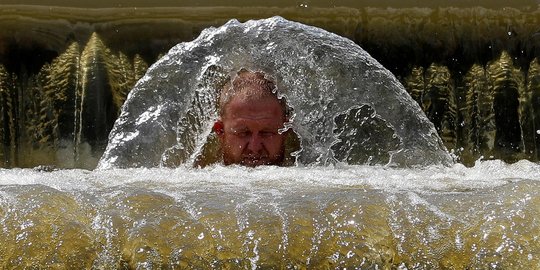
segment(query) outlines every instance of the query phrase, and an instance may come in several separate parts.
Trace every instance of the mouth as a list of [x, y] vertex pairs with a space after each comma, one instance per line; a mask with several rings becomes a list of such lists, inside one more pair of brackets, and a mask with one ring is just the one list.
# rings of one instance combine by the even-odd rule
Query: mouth
[[267, 165], [269, 164], [269, 160], [267, 158], [263, 157], [245, 157], [242, 161], [242, 165], [253, 167], [261, 165]]

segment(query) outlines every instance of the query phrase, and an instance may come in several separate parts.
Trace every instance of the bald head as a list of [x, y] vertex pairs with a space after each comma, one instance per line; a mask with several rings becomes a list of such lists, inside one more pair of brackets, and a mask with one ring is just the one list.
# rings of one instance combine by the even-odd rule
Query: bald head
[[232, 81], [228, 81], [224, 86], [221, 91], [219, 99], [219, 111], [221, 118], [226, 115], [228, 105], [233, 98], [239, 101], [248, 102], [266, 100], [268, 101], [272, 99], [280, 103], [284, 117], [285, 116], [286, 108], [284, 100], [277, 97], [277, 89], [275, 83], [264, 76], [264, 74], [260, 72], [254, 72], [243, 69], [238, 72], [236, 76]]

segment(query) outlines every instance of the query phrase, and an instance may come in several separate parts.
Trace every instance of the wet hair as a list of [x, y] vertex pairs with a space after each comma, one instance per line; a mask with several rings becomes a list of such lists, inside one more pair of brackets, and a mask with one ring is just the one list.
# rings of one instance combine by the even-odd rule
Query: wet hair
[[222, 118], [225, 113], [225, 107], [235, 96], [240, 95], [247, 100], [258, 100], [266, 98], [276, 98], [281, 105], [284, 116], [287, 117], [288, 113], [285, 98], [277, 96], [277, 89], [276, 85], [273, 81], [266, 77], [264, 73], [250, 71], [246, 69], [240, 69], [233, 78], [228, 78], [220, 90], [218, 106], [219, 106], [219, 114]]

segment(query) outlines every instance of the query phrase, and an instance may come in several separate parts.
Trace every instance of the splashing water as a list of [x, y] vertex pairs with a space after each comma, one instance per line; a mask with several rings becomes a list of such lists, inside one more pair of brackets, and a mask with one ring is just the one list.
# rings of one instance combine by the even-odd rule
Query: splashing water
[[[331, 164], [337, 162], [357, 164], [427, 165], [432, 164], [448, 164], [452, 162], [434, 128], [394, 76], [358, 46], [351, 41], [320, 29], [288, 21], [279, 17], [243, 23], [233, 20], [221, 27], [206, 29], [196, 40], [178, 45], [151, 67], [131, 92], [110, 135], [108, 147], [99, 164], [98, 168], [174, 166], [184, 163], [193, 163], [212, 141], [210, 133], [212, 120], [217, 119], [216, 104], [217, 87], [230, 75], [243, 68], [262, 71], [276, 82], [279, 96], [285, 97], [293, 111], [291, 127], [297, 134], [301, 142], [301, 150], [295, 153], [297, 164]], [[218, 154], [210, 152], [209, 156]]]
[[491, 264], [506, 269], [536, 269], [540, 264], [540, 223], [538, 218], [540, 206], [540, 166], [524, 161], [509, 165], [499, 161], [478, 162], [472, 169], [457, 164], [452, 167], [432, 166], [421, 169], [404, 169], [358, 165], [299, 167], [286, 168], [272, 167], [255, 168], [211, 166], [201, 169], [180, 168], [120, 169], [95, 171], [67, 170], [44, 172], [28, 169], [0, 170], [0, 177], [0, 268], [35, 267], [102, 268], [106, 269], [131, 268], [146, 269], [167, 268], [296, 268], [351, 267], [389, 269], [448, 269], [481, 268]]
[[[100, 164], [100, 168], [123, 167], [149, 167], [184, 164], [176, 168], [141, 168], [97, 170], [62, 170], [49, 172], [27, 169], [0, 170], [0, 268], [141, 269], [166, 268], [170, 269], [345, 268], [378, 269], [540, 269], [540, 165], [525, 161], [509, 165], [499, 161], [478, 162], [472, 169], [462, 165], [442, 166], [451, 162], [433, 128], [393, 76], [352, 42], [321, 30], [277, 18], [243, 23], [232, 21], [220, 28], [205, 30], [195, 42], [180, 44], [154, 65], [131, 93], [109, 139], [109, 146]], [[292, 127], [302, 140], [302, 151], [297, 154], [297, 166], [284, 168], [268, 166], [253, 168], [215, 165], [193, 170], [192, 165], [211, 139], [209, 123], [215, 118], [215, 84], [242, 67], [263, 71], [276, 80], [280, 92], [294, 110]], [[413, 165], [430, 165], [416, 168], [402, 167], [351, 165], [346, 163]]]

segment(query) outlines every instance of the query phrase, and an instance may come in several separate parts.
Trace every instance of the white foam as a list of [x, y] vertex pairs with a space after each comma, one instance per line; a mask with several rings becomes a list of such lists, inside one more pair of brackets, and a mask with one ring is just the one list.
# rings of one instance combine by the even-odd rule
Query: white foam
[[180, 188], [184, 189], [227, 185], [252, 189], [269, 188], [285, 189], [322, 187], [337, 188], [357, 188], [380, 189], [389, 191], [396, 190], [423, 192], [442, 191], [452, 192], [501, 186], [507, 183], [526, 179], [540, 182], [540, 165], [527, 161], [521, 161], [514, 164], [507, 164], [501, 161], [481, 161], [471, 168], [458, 164], [452, 167], [434, 166], [418, 169], [391, 168], [382, 166], [362, 166], [358, 165], [298, 167], [283, 168], [274, 166], [251, 168], [232, 166], [226, 167], [218, 165], [200, 169], [182, 167], [174, 169], [160, 168], [115, 169], [90, 171], [84, 170], [59, 170], [51, 172], [44, 172], [31, 169], [0, 169], [0, 185], [24, 185], [41, 184], [60, 190], [75, 190], [100, 189], [135, 184], [144, 187]]

